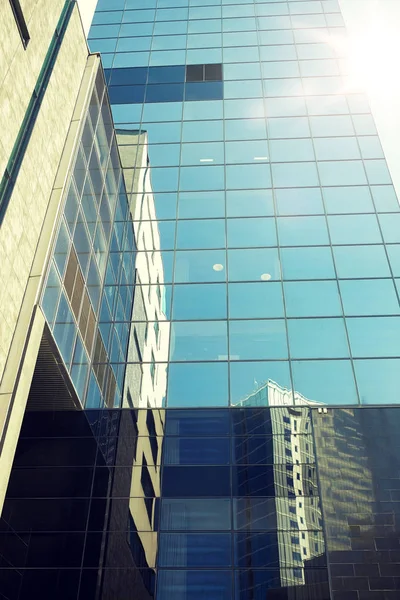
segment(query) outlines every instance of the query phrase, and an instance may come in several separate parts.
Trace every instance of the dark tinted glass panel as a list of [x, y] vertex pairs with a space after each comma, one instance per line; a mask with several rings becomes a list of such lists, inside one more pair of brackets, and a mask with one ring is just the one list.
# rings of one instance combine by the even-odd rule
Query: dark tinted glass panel
[[187, 65], [186, 68], [186, 81], [189, 82], [199, 82], [204, 80], [204, 65]]
[[213, 464], [220, 465], [229, 464], [230, 460], [230, 438], [181, 438], [169, 437], [164, 439], [163, 448], [163, 460], [164, 464], [179, 465]]
[[275, 496], [275, 478], [274, 467], [271, 465], [260, 466], [256, 465], [245, 467], [233, 467], [232, 475], [233, 479], [233, 496]]
[[229, 530], [231, 527], [231, 504], [229, 499], [216, 498], [210, 499], [203, 498], [201, 499], [163, 499], [161, 507], [161, 529], [171, 531], [183, 531], [210, 530], [214, 531], [221, 530]]
[[203, 600], [207, 598], [215, 600], [231, 600], [232, 596], [232, 573], [229, 571], [202, 571], [159, 571], [157, 583], [157, 600], [184, 600]]
[[184, 87], [183, 83], [181, 84], [168, 84], [148, 85], [146, 92], [146, 102], [177, 102], [183, 100], [183, 91]]
[[235, 435], [271, 435], [272, 431], [270, 411], [263, 409], [239, 409], [232, 411], [233, 426]]
[[111, 86], [109, 89], [110, 101], [114, 104], [119, 104], [140, 103], [144, 101], [145, 86], [141, 85], [126, 85], [122, 86]]
[[185, 66], [161, 66], [159, 67], [150, 67], [148, 75], [148, 83], [177, 83], [184, 82], [185, 76]]
[[[275, 593], [277, 598], [292, 598], [295, 600], [312, 600], [317, 597], [320, 600], [330, 600], [330, 595], [328, 585], [327, 572], [325, 569], [315, 570], [304, 570], [300, 568], [295, 569], [265, 570], [254, 570], [240, 571], [236, 572], [235, 581], [235, 600], [264, 600], [269, 596], [273, 598]], [[283, 588], [287, 588], [281, 591], [279, 591]]]
[[223, 98], [223, 86], [222, 82], [194, 82], [190, 83], [187, 83], [185, 87], [185, 100], [189, 101], [200, 100], [217, 100]]
[[205, 67], [205, 80], [208, 81], [221, 81], [222, 79], [222, 64], [206, 64]]
[[237, 498], [233, 500], [233, 515], [234, 529], [239, 530], [243, 529], [252, 531], [277, 530], [277, 524], [276, 501], [272, 498], [257, 498], [245, 497], [243, 498]]
[[254, 436], [237, 436], [232, 439], [232, 462], [239, 464], [273, 464], [277, 458], [274, 451], [274, 438], [270, 437]]
[[230, 432], [230, 411], [224, 410], [204, 410], [199, 409], [195, 410], [175, 410], [167, 411], [165, 422], [165, 435], [196, 436], [215, 436], [228, 435]]
[[147, 67], [139, 67], [135, 68], [116, 68], [112, 70], [111, 85], [120, 85], [145, 84], [147, 80], [147, 74], [148, 70]]
[[231, 492], [230, 481], [230, 468], [221, 466], [193, 467], [177, 467], [167, 466], [163, 468], [162, 479], [162, 495], [166, 497], [197, 497], [230, 496]]
[[235, 558], [235, 566], [243, 568], [256, 567], [279, 567], [278, 531], [275, 533], [263, 533], [241, 534], [235, 534], [234, 538]]
[[160, 534], [159, 543], [159, 556], [158, 563], [160, 567], [229, 567], [231, 564], [231, 534], [189, 533], [191, 534]]

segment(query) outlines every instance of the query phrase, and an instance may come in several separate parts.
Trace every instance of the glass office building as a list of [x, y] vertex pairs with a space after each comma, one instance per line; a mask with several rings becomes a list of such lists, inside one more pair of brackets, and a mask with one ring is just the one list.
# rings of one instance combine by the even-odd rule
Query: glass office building
[[[400, 209], [366, 97], [349, 74], [344, 25], [337, 0], [240, 1], [192, 0], [99, 0], [88, 40], [93, 52], [101, 52], [104, 70], [98, 73], [68, 177], [39, 302], [47, 323], [16, 452], [0, 524], [0, 600], [299, 600], [397, 600], [400, 593], [400, 414], [399, 401], [400, 317], [398, 287], [400, 272]], [[49, 353], [59, 369], [50, 371]]]
[[[295, 404], [298, 397], [328, 405], [389, 404], [396, 402], [400, 351], [400, 322], [398, 287], [400, 252], [400, 209], [366, 97], [350, 75], [346, 55], [346, 32], [337, 0], [246, 2], [203, 0], [99, 0], [89, 36], [91, 50], [101, 51], [116, 127], [139, 134], [125, 140], [131, 154], [124, 167], [147, 173], [154, 211], [141, 213], [141, 222], [154, 223], [159, 234], [153, 247], [137, 248], [137, 263], [156, 255], [162, 267], [165, 320], [155, 324], [147, 314], [149, 327], [164, 328], [169, 340], [168, 350], [149, 359], [165, 373], [164, 359], [169, 363], [163, 405], [168, 407], [248, 405], [259, 389], [268, 390], [269, 381], [285, 390], [284, 404]], [[126, 191], [135, 202], [141, 201], [134, 188]], [[140, 167], [142, 153], [147, 151], [148, 163]], [[145, 297], [148, 282], [138, 281]]]

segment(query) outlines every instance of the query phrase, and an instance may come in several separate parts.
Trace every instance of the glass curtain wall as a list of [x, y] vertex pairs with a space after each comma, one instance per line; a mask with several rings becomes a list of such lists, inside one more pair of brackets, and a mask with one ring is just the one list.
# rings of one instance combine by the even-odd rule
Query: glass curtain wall
[[[138, 272], [147, 261], [160, 276], [136, 279], [137, 289], [149, 301], [134, 322], [143, 322], [144, 334], [153, 336], [146, 355], [127, 354], [132, 374], [148, 368], [150, 374], [129, 393], [134, 406], [159, 405], [170, 407], [305, 404], [348, 405], [394, 403], [397, 399], [400, 346], [400, 310], [398, 290], [400, 271], [400, 208], [365, 94], [350, 75], [346, 52], [346, 31], [337, 0], [280, 1], [188, 0], [99, 0], [90, 33], [90, 50], [102, 52], [114, 120], [121, 133], [119, 143], [131, 206], [135, 206], [136, 263]], [[144, 229], [154, 232], [152, 240], [142, 234]], [[113, 324], [108, 314], [104, 326]]]

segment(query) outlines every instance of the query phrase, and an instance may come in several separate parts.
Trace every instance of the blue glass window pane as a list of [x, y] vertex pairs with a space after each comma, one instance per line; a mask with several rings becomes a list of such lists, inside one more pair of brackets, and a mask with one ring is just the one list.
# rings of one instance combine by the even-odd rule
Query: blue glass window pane
[[382, 229], [382, 233], [385, 243], [400, 243], [400, 214], [391, 214], [389, 215], [379, 215], [379, 222]]
[[[390, 263], [391, 268], [395, 277], [400, 277], [400, 245], [387, 245], [386, 247]], [[386, 276], [386, 271], [385, 274]]]
[[175, 35], [169, 36], [157, 35], [153, 36], [151, 50], [172, 50], [176, 49], [178, 50], [186, 48], [187, 38], [187, 34], [181, 35]]
[[69, 304], [63, 292], [61, 296], [54, 327], [53, 333], [62, 357], [68, 368], [70, 363], [75, 335], [76, 327]]
[[148, 37], [120, 37], [117, 45], [116, 52], [123, 52], [146, 51], [150, 51], [152, 39], [149, 35]]
[[317, 186], [319, 183], [317, 170], [315, 164], [310, 162], [304, 162], [302, 163], [291, 163], [287, 164], [281, 163], [271, 165], [273, 181], [275, 187], [298, 187]]
[[226, 322], [218, 321], [199, 321], [197, 322], [174, 322], [171, 327], [171, 338], [170, 359], [179, 361], [214, 360], [221, 360], [221, 358], [227, 356], [227, 331]]
[[356, 280], [340, 281], [340, 287], [345, 315], [390, 315], [398, 314], [400, 309], [395, 288], [391, 279], [376, 279], [372, 280]]
[[326, 209], [328, 214], [341, 213], [363, 213], [374, 212], [374, 207], [372, 201], [371, 194], [367, 186], [342, 186], [340, 187], [327, 187], [323, 188], [323, 193]]
[[343, 136], [350, 136], [354, 135], [353, 123], [351, 117], [346, 115], [347, 116], [315, 116], [310, 118], [311, 129], [314, 137]]
[[323, 186], [348, 185], [363, 185], [368, 184], [362, 161], [350, 160], [352, 161], [327, 161], [318, 163], [318, 167], [321, 183]]
[[387, 277], [391, 275], [385, 251], [384, 246], [380, 245], [373, 245], [371, 246], [350, 246], [334, 247], [333, 249], [337, 272], [340, 278]]
[[329, 243], [328, 231], [326, 225], [325, 218], [321, 216], [312, 216], [308, 217], [277, 217], [278, 234], [281, 245], [288, 246], [296, 246], [324, 245]]
[[299, 281], [295, 282], [287, 282], [284, 284], [286, 312], [288, 317], [323, 316], [340, 316], [342, 312], [341, 304], [338, 289], [336, 282], [330, 281], [320, 281], [302, 282]]
[[228, 217], [240, 217], [263, 216], [272, 216], [274, 213], [272, 194], [272, 190], [246, 190], [244, 191], [228, 191], [226, 195], [226, 208]]
[[198, 567], [229, 567], [231, 564], [231, 538], [230, 534], [191, 533], [189, 534], [160, 534], [158, 561], [160, 567], [185, 567], [189, 568]]
[[[208, 192], [182, 192], [179, 194], [178, 207], [178, 217], [181, 219], [200, 218], [204, 217], [213, 218], [224, 217], [225, 209], [225, 200], [223, 191], [210, 191]], [[219, 152], [219, 148], [215, 148], [215, 157]], [[195, 148], [203, 144], [192, 144]], [[188, 160], [195, 153], [190, 153]], [[182, 145], [182, 154], [184, 149]]]
[[392, 180], [385, 160], [379, 160], [364, 160], [364, 164], [367, 175], [368, 181], [371, 184], [391, 184]]
[[176, 571], [178, 570], [168, 571], [162, 570], [158, 572], [157, 589], [157, 600], [184, 600], [188, 598], [192, 600], [204, 600], [204, 596], [221, 600], [231, 600], [232, 596], [232, 571]]
[[85, 387], [88, 371], [89, 364], [89, 360], [79, 335], [77, 335], [71, 370], [71, 377], [74, 384], [76, 390], [80, 399], [83, 400]]
[[231, 164], [246, 163], [255, 163], [253, 161], [268, 162], [268, 145], [266, 141], [261, 141], [255, 140], [253, 141], [247, 141], [225, 142], [225, 148], [226, 162]]
[[226, 298], [227, 292], [225, 284], [192, 284], [188, 285], [176, 285], [174, 289], [173, 306], [173, 320], [222, 319], [226, 318], [227, 309], [226, 304]]
[[178, 102], [183, 100], [183, 96], [184, 84], [172, 83], [173, 84], [164, 85], [160, 84], [156, 85], [148, 85], [146, 89], [146, 102]]
[[216, 100], [223, 99], [223, 82], [215, 81], [195, 83], [192, 82], [186, 83], [185, 90], [185, 101], [211, 100]]
[[205, 103], [201, 101], [197, 102], [193, 101], [184, 104], [183, 119], [187, 121], [197, 120], [216, 119], [222, 119], [223, 113], [223, 102], [215, 100], [216, 101], [209, 101]]
[[[181, 165], [198, 165], [205, 162], [211, 162], [215, 164], [224, 164], [224, 146], [222, 142], [201, 142], [199, 143], [194, 143], [182, 144], [181, 161]], [[202, 195], [205, 197], [208, 195], [204, 194]]]
[[250, 321], [231, 321], [229, 324], [229, 342], [230, 356], [231, 360], [243, 360], [250, 359], [259, 360], [278, 359], [287, 358], [287, 346], [285, 321], [276, 319], [278, 320]]
[[[313, 146], [311, 139], [299, 139], [297, 140], [271, 140], [269, 144], [272, 162], [285, 162], [315, 160]], [[292, 168], [288, 166], [289, 169]]]
[[213, 248], [225, 248], [225, 222], [222, 220], [188, 220], [186, 221], [178, 221], [177, 234], [177, 241], [176, 245], [177, 249], [191, 249], [196, 248], [200, 249]]
[[341, 216], [328, 216], [328, 224], [330, 232], [332, 244], [380, 244], [382, 240], [377, 220], [375, 215], [343, 215]]
[[291, 138], [304, 138], [311, 137], [308, 120], [306, 117], [288, 117], [286, 118], [269, 118], [267, 123], [269, 134], [270, 139]]
[[229, 266], [229, 281], [264, 281], [280, 279], [281, 275], [280, 264], [277, 249], [269, 248], [262, 249], [228, 250]]
[[395, 357], [399, 356], [400, 350], [400, 317], [364, 317], [362, 318], [347, 318], [347, 324], [351, 348], [353, 357], [357, 358], [361, 357]]
[[201, 499], [163, 499], [161, 506], [161, 530], [174, 531], [207, 530], [211, 531], [220, 530], [229, 530], [231, 527], [231, 509], [230, 500], [226, 498], [215, 498], [211, 499], [203, 498]]
[[[180, 121], [182, 116], [182, 110], [183, 104], [178, 102], [171, 104], [167, 103], [160, 106], [153, 106], [150, 104], [146, 104], [143, 108], [142, 129], [147, 130], [150, 122], [158, 123], [153, 127], [151, 131], [155, 133], [161, 128], [166, 125], [171, 124], [172, 121]], [[175, 128], [179, 128], [179, 139], [175, 140], [172, 134], [171, 138], [164, 141], [171, 142], [175, 141], [180, 142], [180, 135], [181, 123], [174, 123]], [[149, 138], [150, 143], [156, 141]]]
[[201, 282], [226, 281], [226, 252], [221, 250], [205, 250], [203, 251], [177, 251], [175, 257], [175, 282], [179, 283], [192, 282]]
[[283, 301], [281, 284], [268, 281], [254, 283], [233, 283], [229, 284], [229, 317], [234, 319], [239, 318], [266, 318], [283, 317]]
[[55, 312], [56, 311], [61, 290], [61, 283], [54, 264], [51, 264], [41, 304], [44, 313], [48, 323], [51, 325], [53, 324]]
[[378, 185], [376, 186], [371, 186], [371, 189], [376, 209], [379, 212], [394, 212], [400, 210], [399, 202], [395, 191], [393, 186], [389, 185]]
[[227, 189], [250, 189], [271, 188], [271, 177], [269, 165], [263, 164], [257, 165], [228, 165], [226, 168], [226, 185]]
[[247, 247], [258, 247], [277, 246], [275, 219], [271, 218], [247, 218], [245, 219], [228, 219], [227, 224], [227, 237], [228, 247], [234, 248]]
[[54, 250], [54, 260], [58, 268], [58, 270], [62, 278], [63, 275], [67, 259], [69, 253], [70, 239], [67, 228], [65, 224], [64, 220], [62, 220], [59, 231], [56, 244]]
[[198, 497], [224, 497], [231, 495], [231, 487], [230, 466], [208, 466], [164, 466], [162, 473], [161, 491], [162, 497], [168, 498], [181, 497], [185, 498]]
[[292, 358], [345, 358], [349, 356], [349, 351], [347, 341], [346, 333], [343, 320], [336, 318], [325, 319], [321, 318], [313, 319], [292, 319], [288, 320], [288, 329], [290, 352]]
[[222, 121], [200, 121], [196, 122], [191, 121], [183, 123], [182, 132], [182, 142], [190, 142], [223, 141], [223, 126]]
[[364, 360], [355, 360], [354, 365], [358, 388], [360, 394], [361, 404], [388, 404], [397, 403], [400, 380], [399, 376], [400, 372], [400, 359], [378, 359], [376, 360], [366, 359]]
[[275, 194], [277, 209], [277, 214], [281, 216], [291, 215], [324, 214], [321, 192], [319, 188], [297, 188], [295, 189], [279, 189], [275, 190]]
[[327, 361], [323, 360], [313, 361], [308, 360], [304, 361], [292, 361], [293, 384], [295, 392], [295, 402], [298, 394], [304, 399], [311, 403], [313, 402], [330, 405], [337, 405], [358, 404], [358, 397], [353, 374], [352, 367], [350, 361], [344, 360], [331, 360]]
[[330, 247], [300, 248], [281, 248], [281, 255], [283, 274], [284, 279], [300, 280], [303, 279], [331, 279], [335, 278], [335, 271]]
[[226, 119], [224, 123], [225, 129], [225, 138], [227, 141], [234, 140], [250, 140], [261, 139], [266, 140], [267, 136], [265, 119], [245, 119]]

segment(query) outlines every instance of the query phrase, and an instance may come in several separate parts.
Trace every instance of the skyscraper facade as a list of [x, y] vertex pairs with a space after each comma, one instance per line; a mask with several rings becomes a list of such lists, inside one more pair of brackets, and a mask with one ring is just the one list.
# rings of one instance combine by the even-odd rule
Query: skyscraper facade
[[[204, 600], [396, 600], [400, 589], [400, 411], [398, 407], [400, 234], [398, 203], [366, 97], [348, 72], [345, 26], [336, 0], [242, 2], [207, 0], [98, 0], [89, 37], [89, 57], [73, 1], [54, 11], [64, 24], [43, 45], [50, 53], [46, 80], [56, 76], [57, 56], [66, 56], [62, 74], [70, 78], [70, 110], [57, 130], [61, 145], [48, 151], [54, 168], [48, 178], [48, 206], [32, 267], [34, 292], [26, 293], [21, 312], [26, 328], [14, 336], [23, 350], [6, 358], [16, 373], [5, 415], [7, 421], [0, 458], [3, 462], [0, 531], [0, 598], [7, 600]], [[21, 169], [31, 167], [41, 183], [40, 151], [10, 162], [0, 189], [9, 226], [16, 227], [12, 192], [22, 186]], [[26, 3], [11, 0], [8, 20], [14, 19], [22, 57], [34, 40]], [[46, 140], [36, 117], [20, 130]], [[53, 97], [44, 88], [42, 109], [56, 106], [61, 85]], [[73, 23], [75, 63], [70, 64], [71, 49], [65, 41]], [[48, 115], [43, 117], [48, 133], [56, 127]], [[33, 138], [22, 138], [25, 154], [30, 151]], [[28, 196], [38, 212], [42, 204], [28, 190]], [[9, 319], [13, 313], [3, 302], [1, 312]]]
[[[131, 169], [137, 166], [133, 155], [146, 149], [155, 213], [142, 215], [142, 220], [157, 220], [160, 245], [153, 248], [163, 263], [163, 285], [170, 338], [168, 380], [164, 403], [167, 407], [236, 405], [269, 379], [294, 394], [329, 405], [392, 404], [397, 394], [399, 302], [396, 278], [399, 274], [399, 206], [366, 97], [349, 73], [344, 25], [337, 0], [239, 3], [205, 0], [99, 1], [89, 36], [90, 49], [101, 52], [116, 126], [140, 132], [147, 140], [131, 140]], [[127, 192], [137, 198], [135, 189]]]

